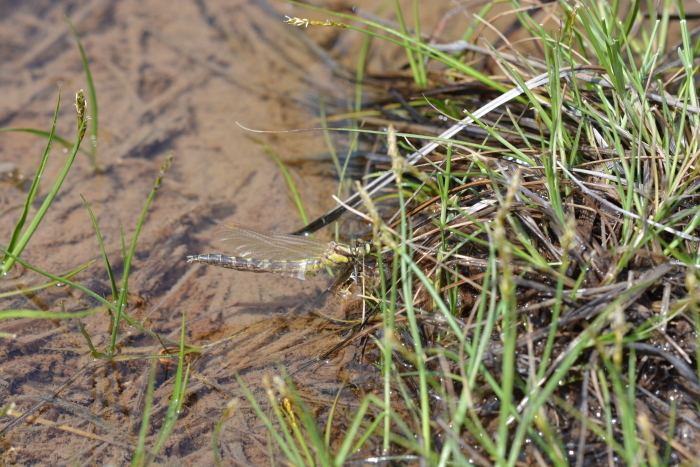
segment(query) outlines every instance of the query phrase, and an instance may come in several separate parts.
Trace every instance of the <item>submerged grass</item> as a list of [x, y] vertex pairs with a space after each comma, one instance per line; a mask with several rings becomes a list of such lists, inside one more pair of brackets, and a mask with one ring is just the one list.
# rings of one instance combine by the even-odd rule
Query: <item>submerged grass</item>
[[[79, 322], [79, 329], [85, 339], [85, 345], [95, 360], [85, 366], [60, 387], [52, 396], [41, 401], [22, 413], [15, 410], [13, 403], [0, 408], [0, 417], [11, 415], [16, 418], [3, 426], [0, 435], [8, 435], [25, 420], [32, 420], [46, 425], [54, 423], [42, 420], [35, 415], [61, 396], [61, 392], [68, 388], [99, 361], [107, 363], [127, 360], [177, 358], [178, 364], [176, 373], [172, 379], [172, 393], [160, 431], [151, 448], [146, 450], [146, 435], [150, 432], [152, 420], [149, 413], [144, 414], [142, 428], [133, 451], [132, 465], [148, 465], [154, 461], [172, 432], [183, 404], [189, 372], [189, 363], [185, 363], [185, 356], [195, 350], [185, 344], [185, 318], [183, 314], [181, 337], [176, 341], [161, 337], [132, 319], [126, 312], [129, 289], [130, 266], [135, 255], [138, 238], [151, 204], [172, 161], [172, 154], [166, 157], [144, 206], [128, 250], [122, 233], [122, 247], [123, 270], [118, 284], [107, 254], [100, 229], [88, 202], [83, 198], [84, 203], [91, 217], [109, 280], [113, 300], [109, 300], [74, 281], [70, 278], [92, 265], [93, 261], [64, 275], [59, 276], [32, 266], [20, 258], [55, 199], [71, 168], [91, 119], [92, 123], [90, 156], [92, 168], [96, 174], [101, 172], [96, 152], [97, 122], [97, 108], [96, 97], [87, 58], [75, 30], [70, 24], [80, 50], [88, 81], [91, 114], [88, 118], [86, 100], [81, 89], [77, 94], [75, 106], [78, 114], [77, 136], [62, 170], [34, 216], [29, 220], [32, 205], [40, 191], [40, 184], [54, 141], [70, 148], [70, 143], [54, 134], [61, 100], [59, 94], [54, 115], [51, 131], [17, 128], [0, 128], [0, 132], [21, 131], [47, 138], [47, 146], [40, 161], [32, 184], [27, 193], [23, 209], [5, 249], [0, 247], [0, 252], [4, 255], [0, 272], [5, 276], [16, 263], [52, 280], [44, 284], [1, 294], [0, 299], [20, 294], [26, 295], [56, 285], [72, 287], [86, 294], [100, 303], [99, 307], [69, 312], [65, 311], [55, 312], [25, 309], [0, 311], [0, 320], [13, 319], [45, 319], [58, 320], [79, 318], [106, 311], [111, 321], [110, 343], [103, 351], [97, 350], [84, 326]], [[130, 355], [118, 356], [118, 343], [121, 327], [124, 322], [145, 333], [158, 339], [165, 351], [162, 355]], [[150, 409], [153, 399], [153, 365], [151, 367], [148, 385], [147, 413]], [[109, 440], [67, 427], [67, 431], [115, 444], [114, 440]], [[179, 352], [169, 352], [165, 343], [179, 343]], [[13, 335], [2, 332], [0, 339], [14, 339]]]
[[77, 136], [73, 148], [60, 173], [52, 189], [27, 227], [22, 234], [32, 203], [38, 192], [40, 183], [50, 152], [60, 104], [60, 93], [58, 98], [52, 126], [47, 145], [37, 170], [37, 174], [29, 190], [22, 213], [16, 224], [7, 249], [13, 255], [6, 254], [2, 262], [2, 268], [1, 272], [4, 276], [14, 264], [15, 258], [21, 254], [41, 222], [56, 196], [71, 167], [82, 141], [87, 124], [87, 117], [85, 111], [85, 101], [82, 90], [76, 94], [76, 107], [78, 115], [78, 121]]

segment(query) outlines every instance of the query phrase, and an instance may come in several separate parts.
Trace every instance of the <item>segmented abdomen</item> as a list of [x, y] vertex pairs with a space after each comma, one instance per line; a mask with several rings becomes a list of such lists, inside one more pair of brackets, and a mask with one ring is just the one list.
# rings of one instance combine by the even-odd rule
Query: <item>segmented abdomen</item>
[[202, 255], [188, 256], [187, 263], [202, 263], [241, 271], [261, 273], [274, 273], [288, 276], [303, 280], [310, 275], [323, 268], [323, 260], [319, 259], [314, 259], [287, 261], [280, 261], [262, 260], [215, 254], [206, 254]]

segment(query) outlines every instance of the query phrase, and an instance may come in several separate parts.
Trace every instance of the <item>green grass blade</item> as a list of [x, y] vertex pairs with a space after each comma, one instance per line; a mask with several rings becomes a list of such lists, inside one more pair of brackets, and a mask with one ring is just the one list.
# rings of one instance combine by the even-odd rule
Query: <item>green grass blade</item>
[[89, 266], [95, 262], [93, 260], [60, 277], [61, 277], [61, 280], [55, 280], [42, 284], [35, 286], [20, 289], [4, 293], [0, 293], [0, 298], [6, 298], [17, 295], [25, 294], [29, 292], [35, 292], [59, 284], [63, 284], [65, 283], [63, 279], [68, 279], [74, 275], [85, 269]]
[[108, 356], [101, 352], [97, 351], [93, 344], [92, 340], [85, 327], [80, 320], [78, 322], [80, 331], [83, 336], [84, 337], [93, 357], [96, 358], [104, 358]]
[[[427, 78], [424, 67], [422, 62], [420, 53], [414, 54], [414, 48], [409, 46], [409, 41], [404, 40], [404, 50], [416, 84], [421, 87], [427, 86]], [[408, 28], [407, 28], [400, 5], [398, 0], [394, 0], [394, 9], [398, 23], [400, 28], [401, 34], [407, 37], [409, 36]], [[420, 35], [419, 30], [417, 27], [415, 32], [416, 40], [420, 42]], [[417, 7], [414, 0], [414, 6], [417, 10]]]
[[343, 440], [340, 447], [336, 453], [334, 461], [334, 466], [339, 467], [345, 464], [352, 450], [352, 441], [358, 433], [362, 424], [365, 420], [365, 416], [371, 404], [377, 402], [372, 395], [363, 399], [354, 417], [351, 425], [348, 429]]
[[186, 371], [184, 370], [185, 352], [185, 337], [186, 324], [185, 313], [183, 313], [182, 318], [179, 355], [177, 370], [175, 375], [171, 399], [169, 404], [161, 430], [152, 450], [152, 453], [145, 465], [147, 465], [153, 460], [165, 443], [173, 430], [184, 402], [189, 374], [190, 366], [188, 363]]
[[[323, 467], [331, 467], [331, 455], [329, 447], [319, 429], [319, 425], [304, 402], [303, 398], [296, 390], [293, 385], [287, 384], [287, 381], [280, 378], [276, 382], [281, 396], [290, 403], [284, 405], [290, 420], [292, 420], [292, 429], [297, 437], [298, 443], [304, 451], [307, 458], [311, 464], [316, 464]], [[299, 419], [301, 422], [301, 427], [296, 420], [295, 413], [297, 408], [300, 413]], [[315, 461], [313, 456], [312, 451], [315, 455]]]
[[[16, 224], [7, 249], [11, 251], [14, 250], [26, 221], [31, 206], [38, 192], [42, 176], [49, 157], [57, 121], [61, 98], [61, 93], [59, 89], [55, 111], [50, 132], [48, 134], [48, 142], [35, 176], [27, 196], [21, 215]], [[9, 257], [5, 256], [3, 259], [3, 264], [7, 263]], [[6, 270], [3, 266], [3, 272], [7, 272], [11, 266], [11, 264]]]
[[[85, 101], [81, 89], [76, 96], [76, 104], [78, 112], [78, 130], [76, 139], [71, 152], [61, 171], [57, 180], [42, 205], [22, 236], [17, 242], [12, 251], [13, 257], [6, 258], [3, 264], [1, 272], [4, 274], [8, 272], [14, 263], [15, 257], [19, 257], [39, 225], [51, 205], [64, 181], [71, 167], [84, 135], [87, 122], [85, 114]], [[49, 140], [49, 147], [52, 145]]]
[[[43, 137], [56, 142], [63, 146], [65, 148], [71, 148], [73, 144], [67, 140], [50, 132], [48, 132], [41, 130], [29, 128], [11, 127], [5, 128], [0, 128], [0, 133], [7, 132], [22, 132], [32, 134]], [[82, 148], [78, 150], [90, 157], [90, 153]]]
[[[429, 84], [424, 58], [422, 54], [417, 54], [416, 61], [418, 77], [417, 84], [422, 86], [426, 86]], [[420, 4], [419, 0], [413, 0], [414, 26], [414, 31], [415, 41], [419, 43], [423, 42], [421, 35], [420, 18], [419, 6]]]
[[113, 309], [114, 305], [101, 296], [82, 286], [61, 276], [57, 276], [39, 269], [18, 258], [6, 250], [0, 247], [0, 252], [5, 254], [15, 261], [32, 270], [42, 275], [75, 288], [89, 295], [102, 303], [108, 307]]
[[22, 318], [37, 319], [67, 319], [78, 318], [102, 312], [105, 310], [101, 308], [94, 308], [92, 309], [75, 312], [53, 312], [21, 309], [0, 311], [0, 319]]
[[321, 98], [319, 105], [319, 119], [323, 129], [323, 137], [330, 154], [334, 167], [342, 184], [343, 178], [344, 178], [342, 169], [335, 146], [331, 138], [330, 132], [328, 128], [328, 124], [326, 110], [325, 99]]
[[82, 199], [88, 211], [92, 221], [97, 237], [97, 238], [109, 278], [112, 290], [112, 297], [114, 298], [118, 297], [118, 292], [113, 272], [106, 251], [101, 233], [97, 221], [91, 208], [89, 204], [81, 194], [81, 199]]
[[[109, 309], [115, 312], [117, 307], [115, 303], [110, 302], [103, 297], [84, 287], [63, 277], [54, 275], [41, 270], [18, 258], [13, 256], [12, 254], [1, 248], [0, 249], [0, 253], [6, 254], [25, 267], [49, 278], [53, 279], [57, 282], [63, 283], [81, 291], [104, 304]], [[123, 318], [132, 326], [147, 334], [160, 340], [161, 338], [158, 334], [145, 328], [140, 324], [136, 322], [128, 316], [124, 315]], [[162, 338], [165, 341], [171, 343], [178, 343], [170, 339]]]
[[[294, 441], [286, 427], [284, 420], [275, 401], [274, 394], [270, 395], [271, 391], [272, 392], [266, 377], [263, 382], [268, 390], [269, 399], [274, 404], [272, 407], [278, 419], [279, 426], [275, 426], [272, 421], [263, 410], [250, 390], [245, 384], [241, 377], [236, 373], [234, 375], [246, 398], [249, 402], [253, 410], [258, 416], [267, 429], [269, 434], [276, 445], [280, 447], [288, 460], [294, 465], [305, 465], [298, 449], [294, 443]], [[283, 435], [279, 434], [281, 430]]]
[[[161, 185], [163, 179], [172, 162], [172, 154], [168, 154], [161, 166], [159, 174], [156, 178], [152, 189], [143, 208], [134, 233], [132, 239], [129, 250], [124, 259], [123, 274], [120, 293], [117, 299], [116, 309], [111, 338], [110, 349], [110, 353], [114, 353], [122, 313], [126, 306], [128, 293], [128, 283], [131, 265], [135, 251], [138, 238], [150, 206]], [[122, 236], [122, 244], [124, 248], [123, 234]]]
[[135, 451], [131, 463], [132, 467], [139, 467], [145, 463], [146, 457], [145, 444], [146, 438], [151, 427], [150, 424], [150, 418], [154, 392], [154, 388], [156, 369], [157, 360], [153, 359], [150, 363], [148, 380], [146, 393], [143, 410], [143, 415], [140, 429]]
[[93, 169], [99, 172], [103, 171], [99, 164], [97, 152], [98, 122], [98, 107], [95, 88], [88, 60], [86, 54], [76, 30], [66, 15], [65, 18], [78, 45], [84, 70], [85, 70], [90, 106], [91, 117], [90, 132], [90, 158]]
[[301, 218], [304, 224], [308, 224], [308, 219], [300, 197], [290, 173], [275, 151], [265, 143], [254, 138], [249, 138], [252, 140], [262, 146], [265, 151], [270, 155], [279, 168], [289, 187], [293, 198], [299, 212]]

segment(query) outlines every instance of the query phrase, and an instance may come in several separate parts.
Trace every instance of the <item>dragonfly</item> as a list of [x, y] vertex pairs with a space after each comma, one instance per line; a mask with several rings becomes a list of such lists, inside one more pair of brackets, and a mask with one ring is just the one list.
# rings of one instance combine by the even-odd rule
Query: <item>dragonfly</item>
[[188, 256], [187, 263], [200, 263], [242, 271], [261, 273], [275, 273], [303, 280], [314, 275], [322, 269], [345, 266], [362, 258], [371, 250], [368, 242], [353, 247], [337, 242], [324, 242], [311, 237], [283, 234], [261, 231], [235, 223], [223, 223], [214, 228], [214, 237], [227, 248], [232, 255], [208, 254]]

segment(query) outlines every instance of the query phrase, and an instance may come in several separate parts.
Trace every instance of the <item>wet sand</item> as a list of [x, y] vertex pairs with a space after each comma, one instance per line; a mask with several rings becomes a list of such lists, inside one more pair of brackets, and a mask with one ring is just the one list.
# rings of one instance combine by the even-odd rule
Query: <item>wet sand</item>
[[[67, 15], [76, 27], [89, 58], [99, 103], [97, 152], [103, 172], [97, 175], [85, 155], [79, 154], [53, 205], [21, 258], [53, 274], [64, 274], [92, 260], [97, 261], [73, 279], [104, 297], [111, 293], [93, 226], [80, 194], [92, 205], [118, 280], [122, 271], [120, 226], [128, 244], [162, 161], [171, 150], [174, 160], [143, 226], [130, 275], [130, 317], [166, 338], [178, 340], [183, 312], [187, 319], [187, 344], [206, 347], [192, 363], [185, 407], [157, 462], [161, 465], [212, 465], [211, 433], [228, 401], [244, 396], [233, 374], [238, 373], [265, 407], [264, 376], [294, 371], [340, 341], [339, 325], [328, 318], [345, 318], [348, 303], [332, 296], [311, 307], [332, 280], [325, 273], [306, 281], [264, 274], [253, 274], [185, 263], [186, 255], [221, 252], [211, 240], [211, 231], [218, 222], [237, 222], [266, 231], [291, 232], [303, 224], [281, 171], [259, 142], [263, 142], [285, 159], [310, 219], [333, 207], [337, 182], [321, 131], [281, 132], [317, 127], [322, 99], [331, 114], [353, 103], [354, 83], [335, 77], [333, 70], [352, 69], [363, 37], [357, 32], [333, 28], [296, 29], [283, 23], [284, 15], [326, 20], [325, 16], [281, 2], [124, 0], [120, 2], [93, 0], [38, 2], [4, 2], [0, 27], [0, 127], [25, 127], [49, 130], [60, 84], [62, 101], [56, 133], [72, 142], [75, 133], [74, 94], [87, 86], [78, 49], [63, 16]], [[10, 426], [14, 416], [1, 419], [0, 465], [125, 465], [131, 458], [141, 424], [149, 362], [143, 359], [99, 360], [92, 358], [76, 321], [15, 319], [0, 321], [0, 330], [18, 336], [0, 341], [0, 404], [14, 402], [18, 413], [28, 412], [39, 419]], [[8, 240], [47, 141], [25, 133], [4, 133], [0, 135], [0, 238]], [[340, 406], [353, 408], [358, 399], [340, 382], [351, 375], [355, 385], [378, 377], [371, 365], [353, 360], [357, 349], [349, 347], [294, 379], [302, 396], [319, 410], [314, 414], [322, 420], [340, 389]], [[245, 400], [221, 433], [220, 450], [224, 465], [265, 465], [270, 463], [266, 430]], [[95, 307], [99, 302], [67, 286], [2, 300], [2, 309], [73, 311]], [[147, 446], [152, 446], [163, 423], [177, 361], [156, 363], [156, 388]], [[156, 340], [124, 325], [120, 334], [120, 357], [153, 355], [162, 349]], [[96, 348], [103, 350], [109, 341], [109, 317], [101, 313], [81, 319]], [[55, 144], [32, 215], [60, 172], [67, 153]], [[394, 47], [370, 55], [370, 68], [377, 72], [399, 69], [405, 60]], [[19, 271], [3, 280], [3, 291], [29, 287], [46, 281], [35, 273]], [[425, 12], [425, 24], [433, 24], [451, 5]], [[333, 135], [337, 144], [347, 144], [348, 135]], [[325, 57], [312, 52], [307, 44], [318, 44]], [[256, 134], [241, 127], [280, 132]], [[322, 232], [319, 238], [330, 239], [330, 232]], [[354, 4], [377, 6], [370, 0]]]
[[[321, 98], [345, 104], [352, 86], [335, 78], [328, 66], [299, 40], [300, 34], [332, 41], [340, 31], [308, 32], [283, 24], [283, 15], [304, 16], [310, 13], [280, 2], [165, 2], [161, 0], [111, 2], [100, 1], [5, 3], [0, 28], [0, 126], [49, 130], [60, 83], [63, 98], [56, 133], [72, 142], [75, 133], [74, 94], [87, 87], [79, 53], [63, 15], [70, 17], [79, 33], [90, 63], [99, 103], [97, 149], [103, 174], [95, 174], [86, 155], [79, 154], [53, 206], [21, 258], [54, 274], [63, 274], [91, 260], [98, 260], [73, 279], [103, 296], [111, 293], [93, 227], [80, 195], [92, 205], [118, 278], [122, 270], [120, 225], [130, 243], [142, 207], [164, 158], [170, 150], [175, 157], [141, 232], [129, 285], [132, 297], [129, 315], [166, 338], [178, 339], [182, 312], [187, 316], [187, 344], [202, 345], [229, 339], [207, 349], [193, 362], [185, 409], [159, 460], [162, 464], [211, 465], [210, 433], [229, 399], [243, 396], [233, 376], [237, 371], [264, 404], [261, 378], [285, 367], [290, 372], [337, 341], [332, 332], [318, 333], [329, 321], [305, 310], [331, 280], [325, 274], [307, 281], [269, 275], [250, 274], [185, 263], [187, 254], [219, 253], [209, 234], [220, 221], [240, 222], [259, 229], [288, 232], [304, 225], [279, 168], [256, 139], [265, 143], [286, 160], [308, 214], [313, 217], [332, 207], [337, 185], [321, 132], [253, 133], [236, 124], [258, 130], [285, 130], [315, 127]], [[12, 427], [2, 438], [0, 464], [35, 465], [45, 464], [122, 465], [131, 459], [141, 421], [149, 363], [141, 359], [112, 363], [91, 358], [76, 321], [4, 320], [0, 330], [18, 335], [0, 342], [0, 402], [15, 402], [20, 413], [54, 396], [53, 402], [31, 413], [41, 420]], [[7, 239], [18, 216], [28, 182], [35, 174], [46, 140], [26, 133], [0, 134], [0, 162], [5, 163], [0, 193], [1, 237]], [[229, 463], [268, 464], [265, 430], [245, 402], [221, 434], [222, 456]], [[1, 309], [80, 310], [96, 306], [97, 302], [76, 290], [57, 288], [4, 300]], [[333, 397], [338, 386], [336, 365], [344, 358], [342, 353], [331, 363], [306, 371], [301, 390], [318, 401]], [[157, 363], [156, 391], [148, 444], [152, 445], [163, 422], [176, 363]], [[161, 350], [156, 340], [123, 326], [120, 344], [121, 355], [149, 355]], [[108, 345], [109, 318], [104, 312], [82, 319], [98, 350]], [[35, 208], [39, 206], [62, 167], [66, 154], [55, 144]], [[42, 277], [27, 271], [3, 282], [3, 291], [44, 283]], [[331, 300], [326, 312], [343, 317], [338, 301]], [[339, 46], [358, 39], [346, 35]], [[5, 428], [13, 417], [5, 416], [0, 425]], [[57, 393], [63, 384], [78, 373], [78, 377]]]

